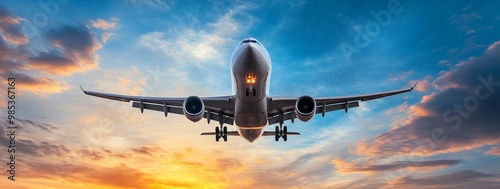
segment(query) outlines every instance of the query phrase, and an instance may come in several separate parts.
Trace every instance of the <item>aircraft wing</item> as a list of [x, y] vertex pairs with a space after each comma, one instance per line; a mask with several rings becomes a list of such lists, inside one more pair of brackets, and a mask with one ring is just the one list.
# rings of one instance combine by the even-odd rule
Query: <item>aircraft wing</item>
[[[394, 95], [411, 91], [414, 89], [417, 83], [412, 87], [404, 89], [384, 92], [368, 94], [349, 96], [333, 97], [329, 97], [315, 98], [316, 104], [316, 114], [321, 113], [323, 117], [326, 112], [338, 110], [344, 110], [347, 114], [348, 108], [359, 107], [359, 101], [367, 101]], [[269, 125], [280, 123], [280, 121], [292, 120], [292, 123], [295, 117], [294, 113], [295, 109], [295, 105], [298, 99], [297, 97], [270, 97], [268, 100], [268, 108], [269, 112], [268, 117]]]
[[[156, 97], [134, 96], [114, 94], [97, 92], [91, 91], [87, 91], [81, 88], [84, 93], [88, 95], [99, 97], [107, 99], [120, 101], [124, 102], [128, 102], [132, 101], [132, 107], [141, 109], [141, 113], [144, 109], [164, 112], [165, 116], [169, 113], [179, 114], [184, 115], [183, 108], [183, 102], [188, 97]], [[234, 108], [233, 101], [230, 99], [234, 96], [219, 96], [217, 97], [200, 97], [205, 105], [205, 109], [204, 118], [211, 118], [207, 121], [212, 120], [219, 121], [220, 118], [219, 115], [222, 116], [224, 123], [232, 125], [234, 121]]]

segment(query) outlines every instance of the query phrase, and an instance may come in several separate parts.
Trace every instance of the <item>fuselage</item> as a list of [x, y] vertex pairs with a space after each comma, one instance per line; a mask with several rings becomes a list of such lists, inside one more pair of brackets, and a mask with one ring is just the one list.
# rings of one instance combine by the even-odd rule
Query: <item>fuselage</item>
[[268, 120], [267, 109], [267, 99], [271, 69], [271, 60], [269, 54], [262, 44], [253, 38], [246, 38], [236, 48], [231, 59], [231, 68], [233, 84], [233, 91], [236, 97], [234, 119], [238, 132], [242, 137], [251, 142], [262, 136], [263, 132]]

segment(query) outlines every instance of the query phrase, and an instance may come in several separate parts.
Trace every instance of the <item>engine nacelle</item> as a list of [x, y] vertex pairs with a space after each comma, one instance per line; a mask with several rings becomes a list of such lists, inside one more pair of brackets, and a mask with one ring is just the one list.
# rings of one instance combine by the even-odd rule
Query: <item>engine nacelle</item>
[[196, 122], [202, 119], [204, 115], [204, 111], [205, 109], [203, 101], [197, 96], [191, 96], [187, 98], [186, 99], [183, 104], [183, 111], [186, 118], [194, 122]]
[[297, 101], [295, 106], [296, 112], [296, 117], [300, 120], [304, 122], [306, 122], [312, 119], [314, 116], [316, 112], [316, 103], [315, 99], [309, 96], [301, 96]]

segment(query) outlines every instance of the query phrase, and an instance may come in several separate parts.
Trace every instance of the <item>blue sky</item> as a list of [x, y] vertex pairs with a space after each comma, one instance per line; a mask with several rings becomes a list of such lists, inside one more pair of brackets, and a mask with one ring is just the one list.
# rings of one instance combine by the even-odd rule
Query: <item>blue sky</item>
[[[19, 188], [40, 188], [40, 183], [47, 188], [173, 188], [220, 188], [283, 187], [298, 188], [306, 186], [314, 188], [441, 188], [500, 187], [500, 176], [496, 166], [500, 160], [499, 119], [500, 27], [499, 3], [492, 1], [471, 2], [453, 1], [436, 1], [432, 3], [408, 0], [368, 1], [260, 1], [251, 3], [242, 1], [214, 1], [136, 0], [102, 1], [48, 0], [24, 2], [8, 1], [0, 3], [0, 78], [16, 77], [18, 81], [17, 115], [20, 134], [18, 139], [20, 163], [18, 182], [0, 178], [0, 183]], [[199, 136], [200, 132], [212, 131], [217, 124], [203, 121], [192, 123], [182, 116], [170, 115], [166, 118], [160, 113], [147, 111], [142, 114], [125, 103], [84, 96], [77, 85], [90, 90], [121, 94], [155, 96], [226, 95], [232, 93], [229, 63], [232, 52], [241, 39], [254, 36], [268, 49], [273, 63], [270, 96], [343, 96], [399, 89], [420, 82], [415, 91], [374, 101], [362, 102], [358, 108], [330, 113], [323, 118], [319, 116], [308, 122], [287, 123], [290, 130], [300, 131], [302, 135], [277, 144], [272, 138], [263, 138], [251, 144], [240, 138], [230, 138], [227, 143], [214, 143], [213, 138]], [[0, 106], [6, 108], [6, 98], [1, 98]], [[9, 142], [5, 136], [0, 138], [1, 145]], [[6, 87], [0, 87], [0, 92], [6, 94]], [[2, 133], [8, 132], [2, 124]]]

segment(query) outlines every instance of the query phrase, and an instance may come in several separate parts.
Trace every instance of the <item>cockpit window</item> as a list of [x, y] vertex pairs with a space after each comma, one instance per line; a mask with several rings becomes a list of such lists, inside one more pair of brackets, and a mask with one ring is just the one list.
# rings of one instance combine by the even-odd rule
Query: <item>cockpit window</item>
[[261, 43], [256, 40], [252, 39], [246, 39], [245, 41], [244, 39], [242, 43], [258, 43], [256, 44], [263, 46], [260, 44]]

